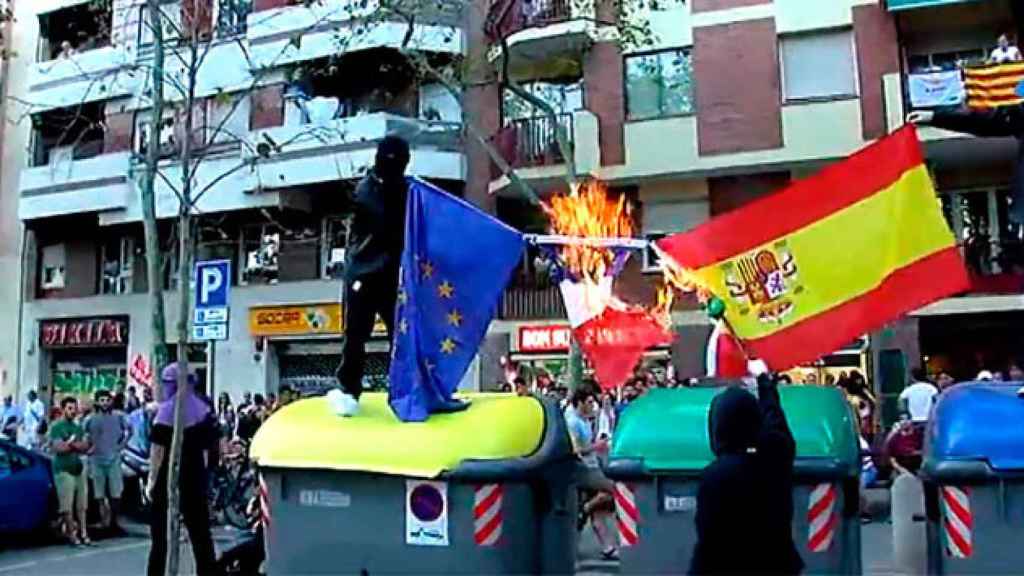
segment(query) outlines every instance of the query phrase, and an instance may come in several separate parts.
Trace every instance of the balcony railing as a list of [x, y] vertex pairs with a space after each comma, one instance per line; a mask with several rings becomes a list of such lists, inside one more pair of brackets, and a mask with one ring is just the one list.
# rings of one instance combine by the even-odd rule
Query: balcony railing
[[500, 318], [507, 320], [523, 320], [557, 318], [563, 318], [567, 315], [560, 290], [555, 285], [543, 288], [533, 287], [519, 287], [513, 286], [506, 290], [501, 301]]
[[556, 127], [560, 125], [571, 143], [573, 136], [573, 115], [569, 113], [558, 114], [556, 121], [546, 116], [542, 116], [513, 120], [499, 132], [496, 138], [498, 147], [506, 161], [515, 168], [556, 165], [565, 162], [557, 141]]
[[484, 30], [492, 41], [497, 41], [526, 28], [547, 26], [556, 23], [570, 20], [574, 17], [570, 0], [494, 0], [491, 4]]

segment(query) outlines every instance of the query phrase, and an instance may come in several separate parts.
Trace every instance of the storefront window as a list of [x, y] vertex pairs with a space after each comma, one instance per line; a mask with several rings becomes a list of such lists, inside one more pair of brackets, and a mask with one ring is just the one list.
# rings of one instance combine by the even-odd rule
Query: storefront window
[[691, 52], [687, 50], [672, 50], [640, 55], [630, 56], [625, 59], [627, 114], [630, 120], [644, 119], [694, 113], [694, 90]]

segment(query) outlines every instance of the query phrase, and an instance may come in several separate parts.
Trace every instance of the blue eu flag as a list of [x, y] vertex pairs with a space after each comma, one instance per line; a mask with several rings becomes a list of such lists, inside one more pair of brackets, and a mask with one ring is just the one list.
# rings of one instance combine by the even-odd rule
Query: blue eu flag
[[479, 348], [507, 282], [521, 258], [525, 243], [523, 235], [473, 206], [423, 181], [410, 179], [406, 220], [405, 245], [401, 266], [399, 294], [396, 306], [390, 375], [390, 404], [397, 417], [404, 421], [425, 421], [430, 413], [448, 411], [458, 407], [452, 396]]

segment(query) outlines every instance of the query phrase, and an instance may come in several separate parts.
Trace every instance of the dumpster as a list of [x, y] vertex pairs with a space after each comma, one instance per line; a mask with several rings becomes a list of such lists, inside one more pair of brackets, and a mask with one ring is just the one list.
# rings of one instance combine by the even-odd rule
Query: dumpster
[[295, 402], [276, 413], [260, 429], [250, 450], [258, 468], [260, 493], [266, 522], [267, 574], [489, 573], [569, 574], [574, 570], [576, 550], [576, 494], [574, 474], [577, 465], [563, 417], [554, 402], [504, 395], [470, 395], [471, 405], [464, 412], [434, 415], [424, 423], [403, 423], [394, 418], [384, 394], [364, 394], [360, 414], [348, 419], [332, 414], [324, 397]]
[[[709, 437], [709, 413], [712, 400], [723, 388], [654, 389], [623, 412], [615, 434], [607, 472], [614, 481], [622, 574], [679, 573], [688, 571], [696, 538], [696, 498], [702, 470], [714, 460]], [[795, 468], [793, 538], [810, 574], [860, 574], [861, 567], [858, 474], [858, 447], [853, 412], [837, 388], [791, 386], [780, 388], [781, 401], [798, 447]]]
[[925, 482], [925, 498], [928, 521], [928, 556], [929, 574], [1003, 574], [1020, 573], [1024, 560], [1024, 549], [1021, 545], [1019, 535], [1024, 528], [1024, 425], [1024, 400], [1015, 395], [1021, 383], [1007, 384], [987, 382], [959, 384], [944, 392], [935, 407], [927, 432], [922, 476]]

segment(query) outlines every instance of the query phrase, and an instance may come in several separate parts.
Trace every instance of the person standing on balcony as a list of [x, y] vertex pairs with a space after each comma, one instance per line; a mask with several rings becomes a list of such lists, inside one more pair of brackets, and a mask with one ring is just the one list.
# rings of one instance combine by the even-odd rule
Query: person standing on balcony
[[342, 360], [336, 375], [344, 391], [334, 408], [344, 417], [357, 414], [365, 364], [365, 344], [370, 337], [377, 313], [385, 321], [389, 339], [394, 335], [394, 309], [398, 296], [399, 270], [404, 244], [406, 201], [409, 187], [404, 174], [410, 160], [409, 144], [399, 137], [389, 136], [381, 141], [377, 148], [374, 166], [358, 185], [353, 199], [354, 209], [344, 275], [344, 314], [345, 338]]
[[995, 64], [1000, 64], [1008, 62], [1014, 62], [1024, 60], [1020, 51], [1017, 46], [1010, 44], [1009, 37], [1005, 34], [1001, 34], [998, 39], [998, 46], [990, 53], [989, 62]]

